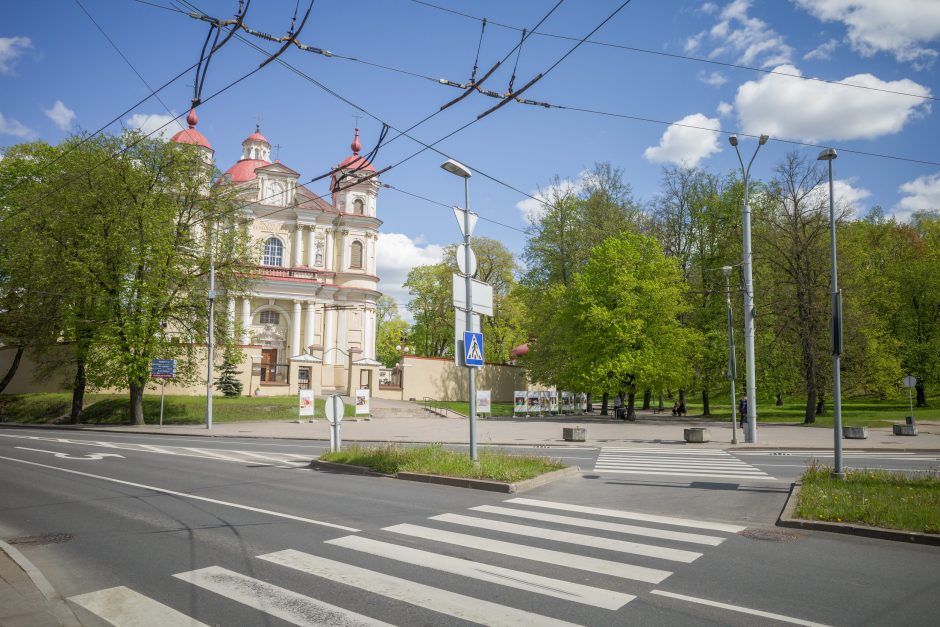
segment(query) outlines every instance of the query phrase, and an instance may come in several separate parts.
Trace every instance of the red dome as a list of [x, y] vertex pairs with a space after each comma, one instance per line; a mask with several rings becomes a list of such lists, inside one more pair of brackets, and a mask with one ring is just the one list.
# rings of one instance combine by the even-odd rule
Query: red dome
[[195, 109], [191, 109], [187, 116], [187, 122], [190, 127], [175, 134], [170, 141], [176, 143], [180, 143], [200, 146], [208, 149], [213, 150], [209, 142], [195, 127], [198, 122], [198, 118]]
[[246, 138], [243, 143], [251, 141], [256, 141], [270, 144], [266, 137], [261, 134], [259, 130], [257, 130]]
[[360, 171], [376, 172], [376, 171], [372, 164], [367, 161], [362, 157], [356, 154], [349, 156], [340, 163], [337, 167], [342, 168], [358, 169]]
[[239, 183], [248, 181], [256, 178], [255, 170], [264, 166], [271, 165], [269, 161], [254, 159], [244, 159], [239, 161], [226, 171], [226, 174], [231, 175], [231, 179], [233, 183]]

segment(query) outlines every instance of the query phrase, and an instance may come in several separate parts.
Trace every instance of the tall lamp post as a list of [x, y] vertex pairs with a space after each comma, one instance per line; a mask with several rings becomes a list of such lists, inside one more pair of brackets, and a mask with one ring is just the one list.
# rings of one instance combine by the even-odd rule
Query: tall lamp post
[[[454, 160], [450, 159], [440, 166], [448, 172], [464, 179], [465, 185], [465, 199], [463, 232], [466, 276], [465, 274], [466, 322], [466, 331], [473, 332], [473, 314], [471, 264], [470, 231], [469, 180], [472, 174], [467, 167]], [[469, 399], [470, 455], [472, 462], [477, 462], [476, 429], [476, 392], [475, 367], [468, 367], [469, 387]]]
[[755, 333], [754, 320], [754, 306], [752, 272], [751, 230], [750, 209], [748, 201], [749, 181], [749, 171], [759, 150], [769, 139], [768, 135], [761, 134], [759, 138], [758, 144], [746, 168], [738, 148], [738, 139], [736, 135], [730, 135], [729, 142], [734, 147], [738, 157], [744, 179], [743, 238], [744, 310], [746, 375], [747, 413], [747, 429], [745, 433], [745, 442], [756, 443], [757, 439], [755, 364], [754, 337]]
[[834, 466], [833, 478], [844, 479], [845, 475], [843, 467], [841, 413], [841, 381], [840, 364], [843, 347], [842, 336], [842, 315], [841, 292], [838, 287], [836, 237], [836, 223], [834, 209], [833, 170], [832, 162], [837, 158], [837, 151], [832, 148], [827, 148], [819, 153], [817, 160], [828, 162], [830, 228], [832, 309], [831, 322], [832, 349], [834, 423]]
[[736, 411], [735, 385], [736, 373], [736, 365], [735, 350], [733, 328], [732, 307], [730, 295], [730, 277], [732, 270], [732, 266], [726, 266], [721, 269], [725, 276], [726, 292], [727, 327], [729, 346], [729, 356], [727, 370], [727, 376], [730, 386], [731, 417], [732, 435], [732, 444], [737, 444]]
[[401, 357], [400, 360], [399, 385], [403, 388], [404, 369], [405, 365], [404, 358], [410, 351], [410, 347], [406, 346], [406, 336], [405, 332], [402, 332], [399, 339], [400, 343], [396, 345], [396, 349], [399, 353]]
[[214, 377], [214, 346], [215, 342], [214, 331], [214, 313], [216, 293], [215, 286], [215, 273], [214, 252], [216, 244], [216, 232], [215, 225], [210, 225], [211, 232], [210, 236], [209, 261], [210, 267], [208, 297], [208, 323], [207, 368], [206, 407], [205, 424], [207, 429], [211, 429], [213, 421], [213, 399]]

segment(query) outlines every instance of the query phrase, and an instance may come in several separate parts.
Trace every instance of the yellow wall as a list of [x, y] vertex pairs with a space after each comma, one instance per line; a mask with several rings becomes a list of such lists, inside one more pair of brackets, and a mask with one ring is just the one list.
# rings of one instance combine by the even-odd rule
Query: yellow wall
[[[405, 358], [402, 396], [404, 400], [429, 398], [448, 401], [467, 400], [469, 383], [467, 369], [456, 366], [453, 359], [430, 358], [409, 356]], [[488, 364], [477, 370], [476, 381], [476, 390], [491, 390], [491, 402], [513, 402], [513, 391], [527, 389], [525, 369], [515, 366]]]

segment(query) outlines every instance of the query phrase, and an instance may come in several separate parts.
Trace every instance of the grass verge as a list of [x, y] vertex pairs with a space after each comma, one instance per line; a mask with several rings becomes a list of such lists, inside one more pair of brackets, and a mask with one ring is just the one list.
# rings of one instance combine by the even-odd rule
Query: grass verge
[[[213, 397], [213, 422], [277, 421], [296, 420], [298, 416], [298, 399], [293, 396], [279, 397], [239, 397], [233, 398]], [[31, 424], [54, 423], [69, 413], [71, 404], [71, 393], [38, 393], [31, 394], [0, 396], [0, 417], [3, 421]], [[87, 394], [80, 422], [92, 424], [129, 424], [129, 399], [127, 395], [102, 394]], [[202, 424], [205, 420], [206, 396], [166, 395], [164, 407], [164, 425]], [[144, 418], [147, 424], [158, 424], [160, 413], [160, 395], [145, 395], [143, 401]], [[315, 401], [315, 416], [322, 419], [325, 415], [324, 399], [318, 397]], [[354, 416], [355, 407], [347, 403], [345, 416]]]
[[395, 445], [376, 447], [363, 447], [353, 444], [343, 451], [323, 453], [320, 460], [367, 467], [377, 472], [388, 474], [400, 472], [412, 472], [464, 478], [487, 479], [512, 483], [533, 478], [546, 473], [565, 468], [565, 464], [543, 457], [509, 455], [497, 451], [481, 450], [478, 455], [479, 464], [474, 466], [467, 453], [449, 450], [438, 444], [423, 447], [407, 448]]
[[847, 470], [845, 481], [831, 478], [832, 467], [814, 465], [804, 473], [795, 514], [797, 518], [835, 522], [857, 523], [877, 527], [937, 534], [940, 530], [940, 473], [918, 474], [917, 476], [877, 469]]

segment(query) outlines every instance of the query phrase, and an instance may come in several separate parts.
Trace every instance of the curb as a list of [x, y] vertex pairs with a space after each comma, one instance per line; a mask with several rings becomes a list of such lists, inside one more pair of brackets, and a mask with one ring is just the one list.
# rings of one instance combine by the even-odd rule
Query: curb
[[782, 527], [824, 531], [894, 541], [898, 541], [925, 545], [940, 546], [940, 535], [918, 532], [889, 529], [856, 524], [800, 519], [794, 517], [795, 510], [802, 484], [798, 482], [793, 482], [788, 499], [777, 521], [777, 525]]
[[373, 471], [366, 467], [324, 461], [314, 460], [309, 467], [317, 469], [364, 476], [390, 478], [402, 480], [503, 493], [518, 493], [530, 490], [552, 482], [581, 474], [579, 466], [571, 466], [526, 480], [514, 483], [491, 480], [455, 477], [443, 476], [423, 473], [401, 472], [394, 474], [384, 474]]
[[7, 554], [28, 576], [36, 587], [49, 603], [50, 609], [59, 620], [64, 627], [81, 627], [81, 623], [66, 602], [58, 593], [38, 568], [16, 548], [0, 539], [0, 550]]

